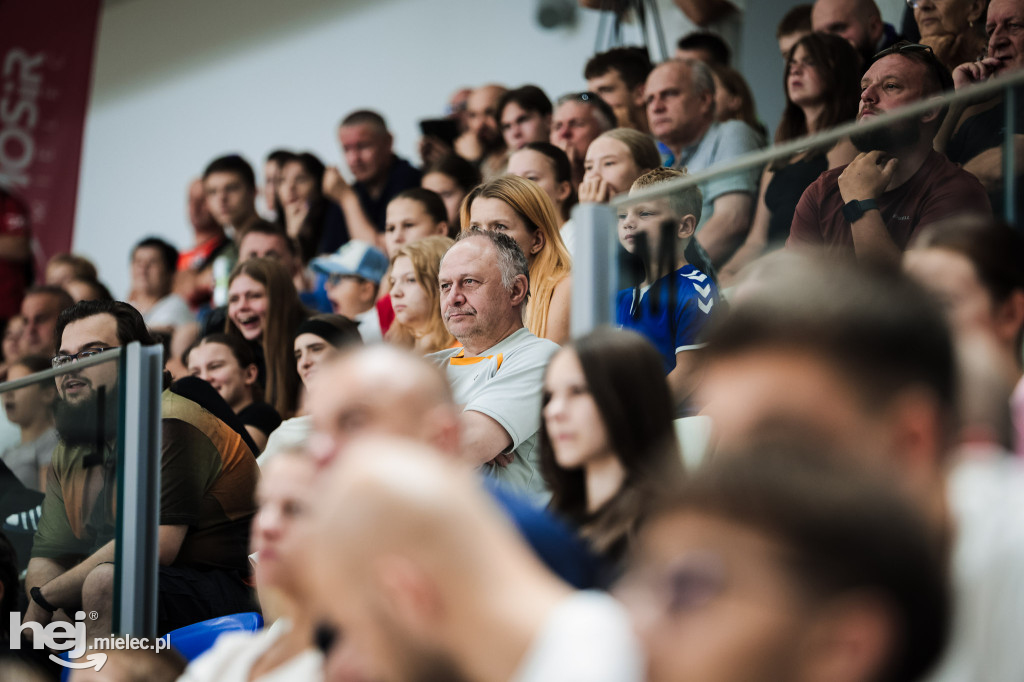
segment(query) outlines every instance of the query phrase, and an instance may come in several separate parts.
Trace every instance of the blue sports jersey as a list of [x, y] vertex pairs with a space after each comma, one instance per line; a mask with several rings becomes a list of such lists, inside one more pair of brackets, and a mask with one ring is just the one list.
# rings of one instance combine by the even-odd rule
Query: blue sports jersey
[[[687, 264], [670, 275], [660, 279], [646, 290], [628, 289], [618, 292], [616, 304], [616, 323], [622, 327], [639, 332], [651, 342], [663, 357], [666, 374], [676, 367], [676, 353], [701, 347], [701, 332], [713, 312], [719, 297], [718, 291], [712, 279], [692, 265]], [[674, 285], [675, 292], [674, 308], [669, 311], [670, 291]], [[656, 291], [658, 301], [651, 304]]]

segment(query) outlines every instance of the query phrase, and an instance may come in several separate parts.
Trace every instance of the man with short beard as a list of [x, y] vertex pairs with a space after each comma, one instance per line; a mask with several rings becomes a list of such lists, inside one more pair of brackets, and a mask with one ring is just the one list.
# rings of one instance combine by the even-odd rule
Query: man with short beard
[[[921, 226], [959, 213], [991, 214], [991, 207], [983, 186], [975, 178], [932, 149], [933, 140], [944, 118], [945, 108], [938, 109], [850, 138], [861, 153], [848, 165], [824, 172], [804, 193], [797, 206], [787, 247], [824, 246], [828, 252], [846, 253], [861, 258], [880, 258], [896, 263]], [[862, 91], [857, 122], [872, 120], [877, 116], [952, 88], [951, 75], [930, 50], [899, 42], [891, 48], [878, 53], [861, 80]]]
[[[162, 633], [196, 621], [251, 609], [251, 593], [242, 578], [248, 569], [248, 527], [255, 509], [254, 492], [259, 470], [251, 452], [237, 432], [198, 404], [168, 389], [161, 396], [161, 501], [157, 542], [159, 563], [158, 630]], [[105, 636], [111, 632], [114, 562], [118, 381], [116, 362], [107, 362], [63, 374], [56, 381], [61, 400], [56, 415], [60, 442], [55, 451], [38, 529], [34, 540], [25, 585], [30, 598], [25, 620], [47, 625], [59, 610], [70, 615], [81, 609], [99, 614], [87, 623], [92, 636]], [[155, 343], [137, 310], [122, 301], [84, 301], [62, 311], [56, 322], [54, 366], [65, 366], [85, 357], [138, 341], [147, 346]]]

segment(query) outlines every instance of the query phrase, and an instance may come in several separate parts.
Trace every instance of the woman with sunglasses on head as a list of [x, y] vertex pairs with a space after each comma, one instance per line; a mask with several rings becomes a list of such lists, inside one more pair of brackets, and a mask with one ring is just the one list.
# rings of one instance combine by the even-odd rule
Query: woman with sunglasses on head
[[[839, 36], [813, 32], [801, 38], [789, 51], [784, 82], [786, 105], [775, 135], [776, 144], [821, 132], [856, 118], [860, 99], [860, 57], [852, 46]], [[787, 239], [797, 204], [805, 189], [825, 171], [851, 162], [858, 153], [847, 137], [834, 144], [812, 147], [769, 165], [762, 174], [759, 197], [750, 231], [744, 244], [719, 271], [724, 284], [728, 284], [741, 269], [768, 250], [781, 247]]]

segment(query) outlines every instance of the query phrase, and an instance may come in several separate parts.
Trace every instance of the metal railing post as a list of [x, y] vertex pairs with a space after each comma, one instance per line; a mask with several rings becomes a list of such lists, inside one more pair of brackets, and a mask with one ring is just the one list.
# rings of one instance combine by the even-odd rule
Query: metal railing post
[[1015, 88], [1007, 88], [1004, 95], [1004, 108], [1005, 134], [1003, 144], [1003, 161], [1004, 215], [1005, 221], [1011, 225], [1016, 225], [1016, 184], [1015, 161], [1015, 146], [1014, 141], [1016, 116], [1015, 111], [1016, 107]]
[[161, 345], [145, 346], [133, 341], [120, 357], [121, 415], [118, 443], [117, 537], [115, 565], [114, 628], [115, 633], [151, 638], [156, 636], [157, 616], [158, 535], [160, 501], [162, 350]]
[[615, 247], [617, 243], [615, 213], [611, 207], [601, 204], [579, 204], [572, 209], [572, 219], [576, 226], [576, 233], [573, 257], [573, 277], [570, 331], [573, 338], [583, 335], [602, 324], [610, 324], [613, 320], [614, 297], [616, 289]]

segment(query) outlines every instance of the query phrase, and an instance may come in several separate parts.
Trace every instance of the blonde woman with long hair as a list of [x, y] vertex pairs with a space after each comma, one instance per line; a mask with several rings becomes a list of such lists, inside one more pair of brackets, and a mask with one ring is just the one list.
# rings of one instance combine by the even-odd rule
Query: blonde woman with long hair
[[400, 247], [393, 255], [390, 268], [390, 289], [391, 303], [395, 313], [395, 319], [385, 337], [388, 342], [413, 350], [418, 354], [424, 355], [449, 348], [456, 342], [446, 328], [439, 307], [440, 294], [438, 282], [439, 265], [442, 257], [454, 242], [446, 236], [431, 236]]
[[523, 251], [529, 264], [530, 295], [525, 314], [525, 326], [536, 336], [563, 343], [569, 339], [569, 330], [571, 291], [571, 259], [560, 234], [558, 216], [549, 197], [536, 183], [516, 176], [505, 175], [475, 187], [464, 201], [460, 210], [462, 230], [501, 230], [513, 238]]

